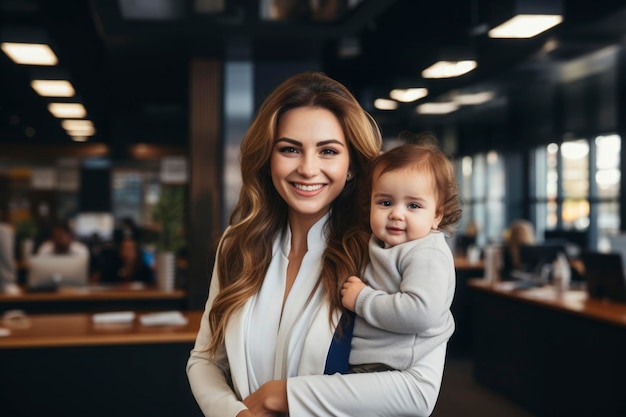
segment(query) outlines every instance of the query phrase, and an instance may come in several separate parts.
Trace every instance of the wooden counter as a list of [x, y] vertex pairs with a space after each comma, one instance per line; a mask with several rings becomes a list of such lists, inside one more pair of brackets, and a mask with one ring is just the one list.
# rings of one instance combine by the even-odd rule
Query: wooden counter
[[30, 313], [92, 312], [96, 311], [131, 310], [157, 310], [186, 309], [186, 291], [178, 289], [169, 291], [165, 291], [150, 287], [142, 287], [123, 284], [105, 286], [99, 285], [77, 288], [71, 287], [63, 288], [50, 292], [29, 292], [22, 288], [20, 294], [0, 293], [0, 312], [15, 309], [20, 309]]
[[137, 316], [132, 324], [93, 324], [91, 314], [30, 315], [28, 319], [29, 328], [16, 328], [25, 323], [15, 323], [10, 336], [0, 338], [0, 415], [10, 417], [46, 416], [83, 417], [136, 417], [140, 416], [163, 417], [179, 416], [203, 417], [191, 392], [185, 369], [199, 326], [201, 312], [183, 312], [190, 322], [182, 326], [140, 326]]
[[142, 313], [138, 312], [132, 323], [108, 324], [93, 323], [92, 314], [73, 314], [31, 315], [15, 320], [5, 320], [0, 322], [0, 326], [9, 329], [11, 334], [5, 337], [0, 337], [0, 349], [14, 348], [51, 347], [124, 345], [131, 344], [182, 343], [192, 343], [195, 339], [199, 327], [202, 311], [183, 312], [189, 323], [182, 326], [144, 326], [140, 324], [139, 317]]
[[569, 314], [575, 315], [590, 319], [594, 319], [607, 322], [614, 325], [626, 328], [626, 303], [619, 303], [589, 298], [584, 290], [569, 291], [559, 296], [552, 287], [535, 288], [524, 290], [512, 290], [513, 283], [499, 283], [495, 285], [490, 285], [479, 279], [469, 281], [470, 287], [496, 295], [520, 300], [546, 308], [553, 309]]
[[522, 406], [538, 417], [566, 416], [571, 417], [585, 416], [626, 417], [626, 304], [589, 299], [584, 291], [570, 291], [560, 296], [550, 287], [536, 289], [511, 291], [507, 283], [491, 286], [477, 279], [468, 282], [471, 297], [474, 374], [477, 381]]

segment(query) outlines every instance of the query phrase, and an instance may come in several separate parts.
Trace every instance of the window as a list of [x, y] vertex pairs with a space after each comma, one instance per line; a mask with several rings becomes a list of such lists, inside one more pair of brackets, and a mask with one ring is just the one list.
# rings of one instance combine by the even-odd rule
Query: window
[[505, 174], [503, 157], [498, 152], [490, 152], [486, 154], [478, 154], [471, 157], [467, 156], [457, 162], [457, 180], [459, 185], [463, 214], [457, 233], [461, 234], [473, 224], [478, 228], [477, 245], [484, 246], [489, 243], [501, 241], [502, 236], [505, 226]]
[[579, 139], [563, 142], [560, 146], [554, 143], [534, 150], [534, 174], [532, 195], [534, 219], [539, 237], [547, 230], [588, 231], [589, 248], [606, 249], [608, 244], [608, 236], [619, 231], [619, 220], [620, 156], [621, 138], [615, 134], [597, 137], [593, 140]]

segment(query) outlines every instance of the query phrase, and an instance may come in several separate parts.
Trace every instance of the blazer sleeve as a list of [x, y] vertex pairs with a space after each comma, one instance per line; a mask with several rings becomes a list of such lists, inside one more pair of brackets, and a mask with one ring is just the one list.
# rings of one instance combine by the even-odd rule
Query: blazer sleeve
[[298, 376], [287, 379], [288, 402], [290, 415], [301, 417], [319, 417], [331, 415], [337, 417], [390, 417], [405, 416], [428, 417], [434, 409], [439, 394], [443, 372], [447, 344], [443, 343], [423, 358], [414, 366], [406, 370], [367, 373]]
[[219, 283], [214, 267], [208, 298], [202, 318], [199, 331], [188, 361], [186, 369], [188, 378], [192, 392], [200, 408], [206, 417], [234, 417], [241, 411], [248, 408], [237, 397], [228, 382], [227, 376], [228, 368], [228, 360], [223, 346], [215, 359], [211, 358], [207, 350], [212, 335], [208, 319], [208, 314], [219, 291]]

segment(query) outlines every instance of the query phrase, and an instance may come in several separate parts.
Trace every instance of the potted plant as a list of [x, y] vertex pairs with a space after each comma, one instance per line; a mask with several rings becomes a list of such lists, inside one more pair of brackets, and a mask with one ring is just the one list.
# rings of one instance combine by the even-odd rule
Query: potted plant
[[31, 218], [27, 218], [17, 222], [15, 229], [15, 236], [19, 246], [18, 247], [20, 251], [20, 259], [25, 260], [33, 253], [34, 243], [38, 233], [38, 229], [35, 221]]
[[160, 289], [169, 290], [174, 289], [175, 279], [175, 260], [176, 252], [186, 245], [184, 222], [185, 214], [185, 189], [181, 186], [164, 186], [161, 190], [160, 196], [152, 211], [152, 218], [157, 227], [157, 238], [155, 245], [157, 251], [156, 264], [157, 283]]

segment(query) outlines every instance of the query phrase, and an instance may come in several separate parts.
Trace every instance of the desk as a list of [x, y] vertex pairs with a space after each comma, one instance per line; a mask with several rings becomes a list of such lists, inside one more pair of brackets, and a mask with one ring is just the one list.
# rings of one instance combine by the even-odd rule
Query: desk
[[131, 324], [93, 324], [90, 314], [33, 315], [29, 317], [31, 327], [24, 329], [13, 329], [10, 336], [0, 338], [0, 367], [2, 374], [0, 381], [0, 413], [6, 417], [47, 416], [100, 416], [104, 417], [171, 416], [202, 417], [201, 413], [191, 393], [185, 372], [185, 365], [198, 330], [202, 312], [184, 312], [189, 321], [185, 326], [146, 327], [139, 324], [137, 319]]
[[570, 291], [560, 297], [549, 287], [524, 291], [511, 291], [506, 289], [506, 284], [492, 286], [480, 280], [469, 281], [472, 299], [474, 374], [477, 381], [521, 405], [537, 416], [604, 416], [626, 416], [626, 304], [610, 303], [588, 298], [583, 291]]
[[90, 286], [83, 288], [62, 288], [57, 291], [34, 293], [23, 290], [20, 294], [14, 294], [0, 293], [0, 313], [12, 309], [20, 309], [30, 313], [92, 312], [99, 311], [132, 310], [181, 310], [186, 308], [186, 292], [182, 290], [163, 291], [153, 288], [144, 288], [138, 289], [126, 284], [111, 286]]
[[455, 256], [454, 261], [456, 276], [456, 285], [455, 294], [451, 309], [455, 322], [455, 331], [450, 340], [448, 346], [448, 351], [449, 355], [460, 356], [466, 356], [471, 354], [472, 347], [471, 330], [471, 311], [467, 283], [469, 280], [484, 276], [484, 264], [483, 259], [473, 263], [468, 261], [466, 257]]

